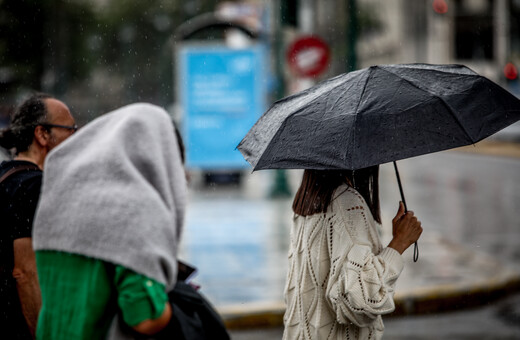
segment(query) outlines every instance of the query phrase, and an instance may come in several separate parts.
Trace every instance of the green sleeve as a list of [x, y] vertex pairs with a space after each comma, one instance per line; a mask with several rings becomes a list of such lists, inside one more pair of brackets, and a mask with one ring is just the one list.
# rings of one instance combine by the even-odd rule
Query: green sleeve
[[165, 291], [166, 286], [153, 280], [121, 266], [115, 266], [115, 282], [118, 293], [118, 303], [119, 307], [122, 312], [123, 319], [129, 326], [134, 326], [147, 319], [156, 319], [161, 316], [164, 310], [168, 297]]

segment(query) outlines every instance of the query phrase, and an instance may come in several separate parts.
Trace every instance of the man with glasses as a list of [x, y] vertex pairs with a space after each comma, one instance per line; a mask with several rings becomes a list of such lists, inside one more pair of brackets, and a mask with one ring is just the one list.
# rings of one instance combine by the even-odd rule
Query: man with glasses
[[0, 163], [0, 317], [0, 337], [8, 339], [33, 339], [41, 302], [41, 297], [37, 275], [35, 257], [32, 245], [32, 224], [39, 197], [45, 158], [49, 152], [76, 131], [77, 127], [68, 107], [62, 102], [46, 94], [35, 94], [23, 102], [14, 113], [9, 127], [0, 131], [0, 146], [15, 153], [14, 159]]

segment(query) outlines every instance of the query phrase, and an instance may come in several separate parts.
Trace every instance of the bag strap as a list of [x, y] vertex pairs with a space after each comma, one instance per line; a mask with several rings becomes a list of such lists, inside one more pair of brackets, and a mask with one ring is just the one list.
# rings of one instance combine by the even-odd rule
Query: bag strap
[[7, 171], [4, 175], [0, 177], [0, 183], [1, 183], [6, 179], [12, 175], [18, 172], [20, 172], [26, 170], [40, 170], [39, 167], [34, 164], [21, 164], [14, 167]]

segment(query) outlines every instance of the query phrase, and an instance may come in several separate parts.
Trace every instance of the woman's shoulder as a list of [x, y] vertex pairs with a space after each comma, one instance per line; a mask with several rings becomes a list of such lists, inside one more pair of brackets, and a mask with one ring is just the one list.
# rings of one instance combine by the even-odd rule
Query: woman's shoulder
[[357, 190], [350, 186], [346, 184], [342, 184], [334, 192], [332, 201], [333, 205], [339, 205], [344, 208], [366, 207], [366, 202], [362, 196]]

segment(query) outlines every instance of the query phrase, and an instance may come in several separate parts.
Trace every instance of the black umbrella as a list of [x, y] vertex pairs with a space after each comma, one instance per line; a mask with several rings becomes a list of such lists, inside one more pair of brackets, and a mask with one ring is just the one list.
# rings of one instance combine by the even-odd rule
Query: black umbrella
[[496, 84], [464, 66], [453, 65], [403, 64], [399, 65], [379, 65], [337, 76], [306, 90], [278, 101], [258, 120], [237, 147], [254, 170], [267, 169], [349, 169], [353, 170], [394, 161], [402, 198], [405, 202], [395, 161], [420, 155], [476, 143], [520, 119], [520, 100]]

